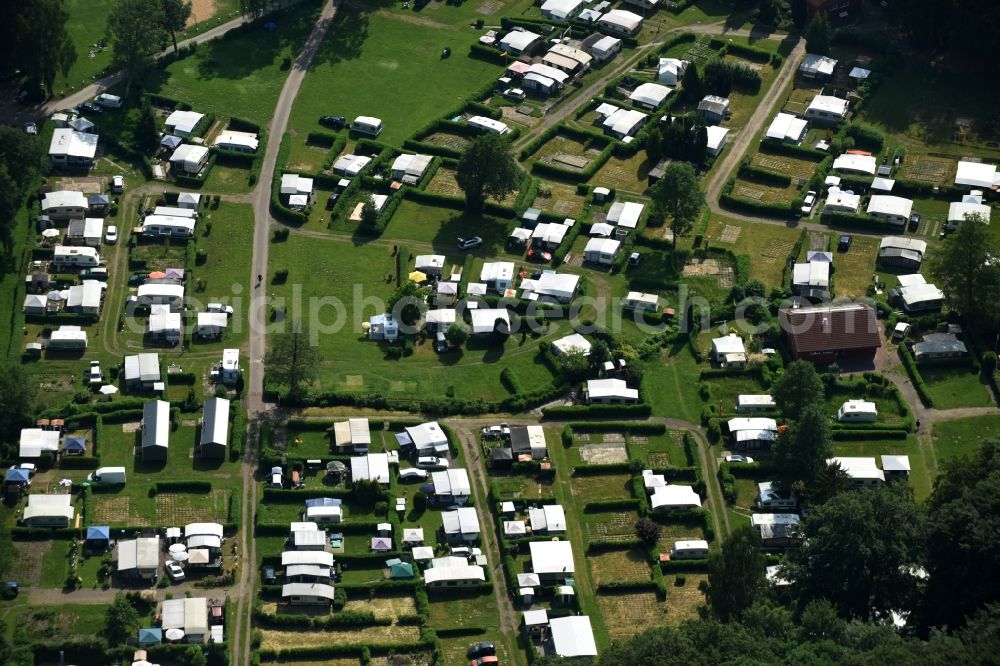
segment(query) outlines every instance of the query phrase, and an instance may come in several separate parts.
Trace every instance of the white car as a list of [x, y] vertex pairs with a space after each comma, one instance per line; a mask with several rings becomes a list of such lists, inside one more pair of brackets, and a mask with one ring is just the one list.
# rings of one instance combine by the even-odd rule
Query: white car
[[802, 215], [810, 215], [816, 203], [816, 197], [817, 195], [815, 191], [808, 191], [805, 196], [801, 209]]
[[171, 580], [178, 582], [183, 581], [185, 577], [184, 571], [176, 561], [170, 560], [165, 561], [165, 568], [167, 573]]
[[102, 372], [101, 370], [99, 361], [91, 361], [89, 371], [88, 378], [90, 384], [100, 384], [103, 380]]
[[109, 225], [105, 232], [105, 239], [106, 243], [111, 244], [115, 244], [118, 239], [118, 231], [117, 226], [113, 225]]
[[400, 481], [412, 481], [425, 480], [428, 475], [427, 471], [423, 469], [413, 468], [399, 469], [399, 475]]
[[215, 313], [224, 313], [228, 316], [232, 316], [234, 312], [233, 306], [229, 305], [224, 305], [220, 303], [208, 303], [206, 306], [206, 312]]
[[416, 465], [417, 467], [423, 469], [447, 469], [449, 466], [448, 460], [434, 456], [426, 456], [417, 458]]
[[728, 463], [743, 463], [750, 464], [754, 462], [754, 459], [750, 457], [737, 454], [726, 455], [724, 460]]
[[120, 175], [117, 175], [112, 177], [112, 184], [111, 188], [113, 193], [120, 194], [124, 192], [125, 188], [125, 182], [124, 177]]
[[503, 97], [515, 101], [523, 101], [526, 97], [526, 93], [522, 89], [518, 88], [509, 88], [502, 93]]

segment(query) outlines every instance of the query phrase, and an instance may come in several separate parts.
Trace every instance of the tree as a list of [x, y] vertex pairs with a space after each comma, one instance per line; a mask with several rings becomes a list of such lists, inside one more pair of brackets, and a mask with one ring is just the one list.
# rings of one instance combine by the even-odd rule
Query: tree
[[831, 29], [824, 11], [817, 11], [809, 25], [806, 34], [806, 49], [808, 53], [823, 55], [828, 55], [830, 50], [831, 38]]
[[470, 334], [469, 328], [464, 322], [456, 321], [449, 326], [445, 333], [446, 340], [453, 346], [458, 347], [462, 346], [468, 339]]
[[662, 134], [658, 127], [654, 126], [648, 131], [646, 139], [645, 148], [647, 153], [647, 157], [650, 163], [654, 164], [660, 161], [663, 156], [663, 145], [662, 147], [663, 138]]
[[691, 62], [686, 68], [682, 78], [682, 91], [686, 100], [691, 101], [700, 101], [704, 95], [704, 87], [699, 72], [697, 63]]
[[589, 358], [579, 349], [573, 348], [561, 353], [558, 357], [560, 367], [566, 379], [571, 382], [581, 381], [589, 375], [591, 366]]
[[930, 269], [938, 284], [945, 293], [949, 305], [956, 310], [970, 327], [986, 330], [997, 321], [999, 307], [995, 295], [1000, 287], [1000, 267], [995, 262], [995, 258], [1000, 256], [1000, 245], [987, 231], [987, 226], [980, 214], [970, 214], [946, 240], [932, 258]]
[[363, 203], [360, 216], [363, 223], [369, 226], [374, 226], [377, 224], [379, 213], [377, 208], [372, 198], [370, 197]]
[[134, 143], [137, 150], [150, 155], [158, 149], [160, 140], [155, 113], [151, 105], [148, 100], [144, 98], [139, 111], [139, 115], [134, 134]]
[[498, 134], [480, 136], [469, 143], [457, 164], [455, 176], [456, 182], [466, 195], [467, 209], [473, 212], [482, 212], [487, 197], [500, 200], [515, 190], [520, 183], [521, 173], [512, 153], [510, 140]]
[[819, 404], [814, 404], [805, 408], [800, 417], [799, 421], [781, 433], [774, 447], [774, 459], [785, 486], [796, 487], [796, 483], [808, 488], [819, 478], [824, 468], [828, 466], [826, 461], [833, 455], [832, 437], [829, 424], [829, 417], [822, 412]]
[[426, 301], [428, 291], [421, 287], [417, 283], [407, 280], [389, 297], [387, 303], [388, 309], [397, 320], [408, 326], [414, 326], [427, 309]]
[[787, 419], [797, 420], [805, 408], [810, 405], [818, 405], [824, 400], [825, 390], [821, 379], [811, 363], [802, 360], [793, 362], [786, 367], [784, 372], [773, 385], [771, 393], [780, 412]]
[[674, 162], [668, 165], [662, 178], [654, 185], [651, 195], [653, 202], [660, 214], [668, 214], [671, 219], [670, 225], [674, 235], [673, 244], [676, 249], [677, 237], [689, 234], [705, 202], [704, 194], [699, 186], [694, 169], [690, 164]]
[[138, 629], [140, 620], [138, 612], [123, 592], [118, 592], [113, 601], [108, 607], [105, 616], [104, 637], [110, 647], [117, 647], [125, 644], [127, 640], [133, 637]]
[[0, 366], [0, 412], [4, 417], [0, 422], [0, 442], [12, 442], [17, 440], [21, 429], [31, 423], [34, 412], [35, 394], [36, 383], [30, 380], [20, 364], [8, 362]]
[[107, 32], [113, 48], [113, 64], [123, 70], [125, 78], [125, 94], [128, 95], [132, 84], [139, 79], [152, 60], [153, 56], [161, 50], [167, 37], [160, 0], [116, 0], [107, 21]]
[[762, 596], [765, 586], [765, 560], [760, 550], [760, 538], [756, 530], [749, 525], [742, 525], [733, 531], [723, 543], [721, 549], [709, 553], [709, 565], [707, 599], [710, 609], [717, 618], [724, 622], [739, 618], [741, 614]]
[[645, 544], [650, 546], [657, 543], [661, 534], [661, 528], [660, 524], [647, 518], [640, 518], [635, 525], [635, 532], [637, 537]]
[[804, 608], [812, 601], [825, 598], [834, 606], [841, 617], [865, 620], [888, 617], [890, 611], [906, 611], [914, 606], [917, 581], [912, 569], [920, 562], [924, 540], [923, 513], [908, 494], [892, 487], [840, 493], [824, 504], [814, 507], [800, 522], [801, 546], [789, 552], [781, 574], [792, 581], [799, 608]]
[[1000, 533], [1000, 442], [990, 441], [981, 445], [974, 455], [947, 459], [942, 464], [943, 470], [927, 503], [928, 526], [926, 567], [929, 575], [923, 613], [925, 625], [959, 627], [977, 610], [1000, 599], [1000, 562], [996, 554], [996, 535]]
[[176, 32], [184, 30], [192, 12], [192, 5], [184, 0], [161, 0], [162, 4], [163, 18], [163, 26], [170, 35], [173, 45], [175, 54], [178, 50], [176, 36]]
[[16, 215], [24, 201], [28, 189], [32, 187], [35, 180], [40, 174], [45, 153], [43, 145], [37, 136], [33, 136], [13, 127], [0, 126], [0, 238], [6, 250], [10, 251]]
[[72, 39], [66, 26], [69, 16], [61, 0], [30, 0], [16, 4], [14, 19], [15, 29], [15, 45], [13, 54], [16, 63], [20, 65], [29, 81], [42, 84], [51, 96], [57, 72], [66, 76], [78, 57]]
[[268, 4], [268, 0], [240, 0], [240, 10], [243, 17], [248, 20], [252, 20], [261, 17]]
[[366, 479], [359, 479], [353, 483], [353, 499], [360, 504], [367, 507], [373, 506], [385, 497], [384, 491], [378, 481]]
[[207, 662], [207, 658], [201, 647], [191, 645], [185, 650], [184, 655], [185, 663], [189, 666], [206, 666]]
[[701, 123], [697, 123], [693, 129], [693, 134], [688, 157], [689, 161], [698, 165], [703, 165], [707, 162], [708, 154], [708, 142], [707, 127]]
[[289, 397], [294, 401], [300, 400], [307, 392], [315, 377], [317, 360], [316, 350], [309, 345], [308, 337], [296, 326], [292, 332], [274, 336], [270, 351], [266, 358], [266, 371], [270, 380], [289, 389]]

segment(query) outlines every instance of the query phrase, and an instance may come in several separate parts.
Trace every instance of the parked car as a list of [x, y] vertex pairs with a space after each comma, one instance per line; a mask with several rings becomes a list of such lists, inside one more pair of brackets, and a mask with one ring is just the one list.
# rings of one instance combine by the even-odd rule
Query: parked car
[[224, 305], [220, 303], [208, 303], [206, 306], [206, 312], [215, 313], [224, 313], [228, 316], [232, 316], [234, 313], [234, 308], [230, 305]]
[[167, 560], [165, 563], [165, 568], [170, 579], [175, 582], [179, 582], [185, 579], [184, 571], [178, 563], [172, 560]]
[[21, 464], [14, 465], [8, 468], [12, 470], [19, 469], [28, 471], [29, 477], [33, 477], [37, 471], [35, 463], [19, 463]]
[[482, 433], [483, 439], [489, 440], [493, 440], [500, 439], [502, 434], [501, 426], [495, 425], [497, 426], [486, 426], [482, 428]]
[[434, 456], [425, 456], [417, 458], [416, 467], [423, 469], [429, 469], [434, 470], [447, 469], [449, 466], [448, 460]]
[[24, 124], [24, 129], [27, 134], [32, 135], [38, 135], [38, 129], [37, 125], [33, 122], [28, 122]]
[[631, 266], [639, 266], [641, 259], [641, 254], [638, 252], [632, 252], [629, 256], [628, 261]]
[[446, 337], [445, 333], [442, 331], [438, 331], [435, 335], [434, 346], [434, 350], [438, 353], [442, 353], [447, 352], [449, 348], [449, 344]]
[[518, 88], [509, 88], [502, 93], [503, 97], [515, 101], [522, 101], [526, 98], [526, 93], [522, 89]]
[[276, 584], [277, 580], [275, 568], [269, 565], [263, 567], [262, 574], [262, 579], [264, 584], [271, 585]]
[[118, 239], [118, 231], [117, 226], [113, 225], [109, 225], [105, 232], [105, 239], [106, 243], [111, 244], [115, 244]]
[[905, 338], [909, 333], [911, 329], [911, 324], [904, 322], [898, 322], [894, 328], [892, 336], [892, 339], [897, 340], [901, 340]]
[[141, 272], [136, 273], [132, 273], [127, 280], [128, 286], [137, 286], [143, 284], [148, 274]]
[[498, 658], [494, 655], [489, 655], [470, 661], [470, 666], [492, 666], [498, 664]]
[[407, 468], [399, 470], [399, 475], [400, 481], [406, 482], [421, 481], [426, 479], [428, 475], [426, 470], [415, 468]]
[[919, 213], [911, 213], [909, 221], [909, 231], [916, 231], [918, 228], [922, 218]]
[[528, 260], [537, 261], [548, 262], [552, 260], [552, 253], [534, 248], [530, 248], [526, 255]]
[[125, 188], [125, 181], [124, 177], [120, 175], [112, 176], [112, 183], [111, 188], [113, 193], [120, 194], [124, 192]]
[[81, 104], [77, 107], [81, 110], [86, 112], [97, 113], [99, 114], [103, 112], [103, 108], [94, 103], [90, 102], [85, 102]]
[[849, 251], [851, 244], [853, 239], [851, 235], [847, 234], [840, 236], [837, 248], [839, 252], [845, 252]]
[[464, 238], [457, 238], [458, 248], [461, 250], [468, 250], [476, 247], [482, 244], [483, 241], [481, 237], [477, 236], [466, 239]]
[[336, 130], [343, 129], [346, 125], [346, 120], [344, 116], [330, 115], [320, 117], [319, 122], [323, 126]]
[[90, 384], [97, 384], [103, 382], [103, 377], [99, 361], [91, 361], [90, 364], [88, 378]]
[[815, 206], [817, 193], [814, 191], [808, 191], [805, 195], [801, 209], [802, 214], [807, 216], [811, 214], [813, 209]]
[[467, 654], [468, 658], [475, 659], [485, 656], [495, 655], [495, 646], [493, 642], [489, 641], [485, 641], [472, 644], [468, 647]]
[[754, 459], [750, 457], [738, 454], [731, 454], [724, 457], [725, 462], [730, 463], [743, 463], [750, 464], [754, 462]]

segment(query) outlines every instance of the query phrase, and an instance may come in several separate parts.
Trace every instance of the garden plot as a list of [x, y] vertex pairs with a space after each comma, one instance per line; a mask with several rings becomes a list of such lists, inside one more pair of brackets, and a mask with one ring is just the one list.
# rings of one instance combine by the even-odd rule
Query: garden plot
[[262, 630], [261, 649], [271, 649], [282, 650], [297, 647], [315, 647], [333, 645], [394, 644], [411, 644], [420, 641], [420, 627], [413, 625], [392, 625], [388, 626], [375, 626], [356, 628], [341, 628], [330, 632], [300, 631]]
[[741, 178], [737, 178], [731, 195], [736, 198], [761, 203], [791, 203], [794, 197], [794, 187], [781, 188]]
[[711, 258], [705, 259], [692, 259], [683, 267], [683, 276], [689, 278], [698, 276], [705, 277], [714, 277], [718, 279], [720, 287], [730, 289], [734, 283], [734, 271], [732, 267], [723, 265], [719, 260]]
[[954, 159], [933, 157], [925, 154], [908, 155], [901, 164], [899, 173], [902, 178], [939, 185], [952, 183], [957, 168]]
[[581, 459], [585, 464], [614, 464], [627, 462], [628, 456], [623, 436], [618, 442], [610, 439], [611, 433], [605, 433], [605, 441], [601, 443], [590, 444], [582, 446], [579, 450]]
[[598, 593], [597, 602], [605, 627], [611, 639], [627, 639], [646, 630], [662, 625], [665, 614], [669, 612], [667, 603], [659, 601], [655, 592], [629, 592], [625, 593]]
[[659, 552], [669, 552], [675, 541], [692, 540], [701, 540], [705, 539], [705, 532], [702, 526], [695, 524], [673, 523], [661, 524], [661, 535], [657, 543], [657, 548]]
[[630, 437], [629, 446], [634, 456], [645, 453], [647, 466], [657, 469], [663, 469], [669, 467], [683, 467], [690, 466], [683, 444], [683, 433], [679, 431], [668, 431], [667, 433], [646, 438]]
[[395, 623], [401, 616], [411, 616], [417, 614], [415, 601], [412, 595], [405, 595], [397, 594], [380, 596], [377, 590], [375, 598], [367, 599], [348, 600], [344, 607], [344, 611], [371, 612], [378, 618], [389, 618]]
[[785, 112], [794, 114], [800, 116], [804, 115], [806, 109], [814, 97], [822, 92], [822, 88], [800, 88], [796, 87], [792, 91], [782, 110]]
[[576, 194], [576, 188], [572, 185], [547, 181], [543, 181], [539, 192], [532, 205], [542, 210], [550, 211], [568, 218], [578, 219], [582, 215], [584, 207], [584, 200]]
[[640, 548], [634, 548], [629, 550], [609, 551], [598, 554], [590, 554], [587, 558], [595, 585], [614, 582], [642, 582], [650, 580], [651, 574], [650, 567], [646, 553]]
[[395, 654], [383, 656], [373, 657], [368, 662], [370, 666], [431, 666], [435, 663], [433, 655], [429, 653], [422, 652], [411, 654]]
[[421, 142], [452, 149], [458, 151], [463, 151], [469, 142], [468, 138], [464, 136], [447, 132], [437, 131], [420, 140]]
[[583, 506], [591, 502], [609, 500], [628, 499], [632, 498], [630, 487], [631, 479], [627, 474], [617, 475], [606, 474], [598, 475], [573, 476], [571, 482], [571, 492], [578, 505]]
[[680, 59], [689, 61], [698, 65], [703, 65], [717, 53], [717, 50], [712, 48], [707, 42], [697, 41], [691, 43]]
[[214, 489], [205, 495], [176, 493], [158, 494], [155, 499], [157, 524], [163, 525], [184, 524], [199, 522], [215, 522], [224, 523], [228, 520], [230, 496], [229, 490]]
[[608, 512], [600, 513], [585, 514], [584, 519], [588, 543], [604, 541], [625, 542], [635, 540], [635, 524], [638, 518], [637, 514], [633, 512]]
[[491, 481], [496, 487], [500, 495], [500, 499], [513, 501], [518, 500], [532, 501], [554, 497], [552, 482], [544, 482], [533, 477], [509, 475], [511, 476], [491, 476]]
[[96, 524], [137, 526], [149, 526], [152, 522], [141, 513], [139, 509], [128, 495], [123, 495], [97, 493], [93, 494], [93, 504], [94, 518], [90, 522]]
[[698, 614], [698, 608], [704, 604], [705, 600], [704, 594], [699, 589], [702, 581], [707, 581], [707, 575], [701, 574], [689, 574], [685, 574], [684, 585], [677, 585], [677, 576], [665, 576], [667, 586], [666, 619], [666, 624], [675, 626], [686, 620], [696, 618]]
[[[455, 170], [442, 166], [436, 172], [427, 186], [426, 191], [451, 196], [464, 197], [464, 193], [459, 186], [455, 178]], [[488, 200], [504, 204], [512, 204], [519, 194], [516, 190], [506, 196], [504, 199], [498, 201], [491, 198]]]
[[588, 142], [581, 141], [562, 134], [557, 134], [545, 143], [534, 156], [536, 161], [570, 169], [583, 170], [600, 154], [600, 149], [588, 146]]
[[496, 598], [493, 594], [482, 595], [474, 593], [450, 592], [439, 597], [431, 591], [429, 599], [430, 612], [429, 617], [430, 626], [441, 628], [456, 628], [495, 627], [499, 625], [499, 617]]
[[591, 181], [610, 188], [640, 194], [644, 192], [648, 186], [647, 178], [650, 170], [656, 164], [651, 164], [646, 158], [646, 152], [641, 150], [630, 158], [624, 159], [612, 156], [597, 172]]
[[43, 558], [49, 553], [53, 546], [54, 541], [13, 541], [13, 545], [17, 555], [16, 559], [17, 565], [17, 578], [20, 585], [24, 587], [35, 587], [39, 585], [41, 580]]

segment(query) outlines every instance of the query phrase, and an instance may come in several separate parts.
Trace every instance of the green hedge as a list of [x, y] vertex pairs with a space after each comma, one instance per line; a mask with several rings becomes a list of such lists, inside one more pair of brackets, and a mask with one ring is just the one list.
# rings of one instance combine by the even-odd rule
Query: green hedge
[[699, 572], [703, 572], [708, 570], [708, 559], [683, 559], [681, 560], [674, 560], [660, 564], [661, 571], [664, 573], [676, 573]]
[[188, 481], [169, 481], [154, 483], [153, 490], [156, 494], [162, 493], [209, 493], [212, 489], [212, 483], [205, 481], [186, 480]]
[[897, 346], [898, 354], [902, 362], [921, 401], [926, 407], [933, 408], [933, 399], [929, 392], [917, 366], [916, 362], [906, 344], [904, 343]]
[[618, 417], [645, 418], [651, 415], [651, 405], [643, 403], [638, 404], [614, 405], [560, 405], [541, 409], [543, 417], [555, 419], [578, 418], [601, 418]]
[[739, 174], [741, 178], [782, 187], [787, 187], [791, 185], [791, 178], [788, 174], [778, 173], [749, 164], [741, 167]]
[[100, 460], [98, 457], [84, 456], [64, 456], [60, 458], [58, 467], [61, 469], [86, 470], [97, 469], [100, 465]]
[[584, 513], [597, 513], [615, 511], [628, 511], [637, 510], [641, 504], [638, 499], [629, 499], [627, 500], [611, 500], [591, 502], [587, 503], [584, 507]]
[[610, 431], [619, 432], [623, 432], [634, 435], [657, 435], [664, 434], [667, 429], [665, 425], [661, 423], [635, 422], [616, 422], [611, 421], [602, 423], [584, 422], [574, 422], [567, 425], [572, 431], [591, 432], [606, 432]]
[[834, 440], [843, 441], [881, 439], [906, 439], [909, 433], [907, 429], [899, 428], [888, 428], [883, 426], [878, 428], [868, 429], [853, 428], [853, 429], [831, 429], [831, 435]]
[[512, 394], [516, 394], [521, 393], [522, 387], [518, 378], [514, 371], [509, 367], [504, 367], [500, 374], [500, 380], [502, 385]]
[[786, 155], [792, 157], [819, 162], [828, 157], [827, 153], [810, 147], [793, 144], [778, 140], [765, 138], [761, 143], [761, 152]]
[[825, 224], [832, 226], [851, 228], [858, 228], [876, 231], [879, 233], [890, 233], [896, 231], [902, 234], [902, 227], [892, 225], [888, 222], [878, 218], [864, 214], [828, 213], [824, 210], [821, 216], [821, 221]]

